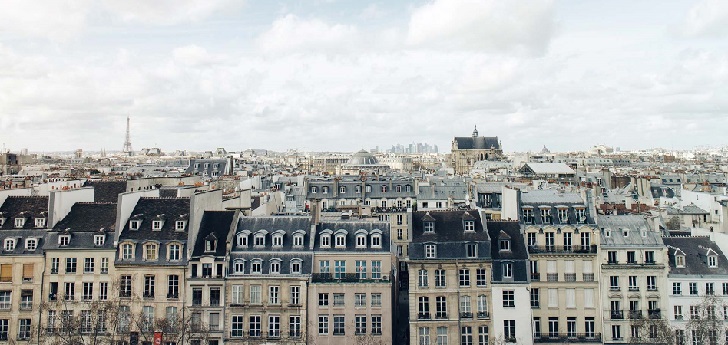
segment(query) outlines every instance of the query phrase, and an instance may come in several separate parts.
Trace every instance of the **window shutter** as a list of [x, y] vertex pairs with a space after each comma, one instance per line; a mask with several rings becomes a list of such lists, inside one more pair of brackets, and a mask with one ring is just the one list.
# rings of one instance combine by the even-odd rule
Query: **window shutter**
[[583, 273], [584, 273], [588, 274], [593, 273], [592, 268], [592, 261], [590, 260], [586, 260], [584, 261], [583, 262]]
[[0, 266], [0, 281], [5, 282], [11, 282], [12, 280], [12, 264], [3, 264], [1, 265]]
[[565, 261], [565, 273], [575, 273], [574, 261], [572, 260], [569, 260]]
[[34, 264], [23, 264], [23, 279], [33, 279], [34, 271]]

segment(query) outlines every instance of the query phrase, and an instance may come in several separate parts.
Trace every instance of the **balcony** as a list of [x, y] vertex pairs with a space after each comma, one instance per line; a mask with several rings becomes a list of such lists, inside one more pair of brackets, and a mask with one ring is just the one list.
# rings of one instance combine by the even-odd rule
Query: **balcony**
[[131, 296], [131, 291], [123, 291], [123, 290], [119, 292], [119, 297], [122, 298], [130, 298]]
[[259, 330], [249, 330], [249, 336], [252, 337], [261, 337], [261, 331]]
[[9, 310], [11, 307], [11, 303], [9, 302], [0, 302], [0, 310]]
[[178, 299], [179, 297], [178, 293], [168, 293], [167, 295], [167, 299]]
[[201, 306], [202, 304], [202, 300], [200, 299], [193, 299], [192, 301], [192, 305], [195, 306]]
[[59, 272], [58, 268], [52, 268], [51, 270], [51, 274], [58, 274], [58, 270]]
[[294, 338], [299, 338], [303, 335], [302, 334], [300, 331], [292, 330], [290, 331], [289, 332], [289, 337]]
[[531, 280], [534, 281], [539, 281], [540, 279], [540, 273], [536, 272], [537, 273], [531, 273]]
[[557, 254], [597, 254], [597, 246], [595, 245], [588, 246], [574, 245], [569, 246], [539, 245], [533, 245], [528, 247], [529, 254], [546, 254], [550, 253]]
[[473, 316], [472, 312], [461, 312], [460, 314], [460, 318], [463, 319], [472, 319], [473, 317]]
[[564, 276], [564, 280], [567, 282], [575, 282], [576, 280], [576, 273], [565, 273]]
[[447, 319], [447, 313], [443, 312], [436, 312], [435, 315], [435, 319]]
[[209, 306], [220, 306], [220, 299], [211, 299], [209, 304], [211, 305]]
[[594, 280], [594, 274], [592, 273], [583, 273], [583, 281], [588, 282], [593, 282]]
[[622, 320], [624, 319], [624, 315], [623, 311], [619, 310], [611, 310], [610, 313], [610, 319], [615, 320]]
[[552, 282], [557, 282], [558, 280], [558, 273], [547, 273], [547, 281]]
[[642, 311], [638, 310], [630, 310], [629, 313], [629, 318], [634, 320], [635, 319], [641, 319], [642, 317]]
[[648, 315], [650, 319], [657, 319], [661, 318], [661, 310], [659, 309], [648, 309]]
[[418, 320], [431, 320], [431, 314], [429, 313], [419, 313], [418, 316]]
[[359, 282], [366, 283], [386, 281], [389, 281], [389, 275], [382, 275], [381, 278], [360, 278], [358, 273], [342, 273], [337, 276], [331, 273], [312, 273], [312, 283], [355, 283]]
[[639, 291], [639, 287], [634, 286], [630, 286], [628, 289], [628, 291], [632, 292], [636, 292]]
[[546, 334], [534, 335], [534, 343], [601, 343], [601, 333], [572, 333], [570, 334]]
[[33, 302], [31, 301], [22, 301], [20, 304], [20, 309], [23, 310], [31, 310], [33, 306]]
[[489, 319], [490, 317], [488, 312], [486, 311], [482, 311], [477, 313], [477, 318], [482, 320], [483, 319]]
[[620, 291], [620, 287], [618, 286], [610, 286], [610, 289], [608, 290], [613, 291]]

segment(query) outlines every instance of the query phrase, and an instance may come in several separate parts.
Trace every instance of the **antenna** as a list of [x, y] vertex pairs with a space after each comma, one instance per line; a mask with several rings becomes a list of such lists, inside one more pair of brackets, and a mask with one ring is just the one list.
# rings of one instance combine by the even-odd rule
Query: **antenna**
[[131, 145], [130, 136], [130, 118], [131, 117], [127, 116], [126, 135], [124, 144], [123, 149], [122, 151], [126, 154], [130, 156], [133, 155], [133, 150]]

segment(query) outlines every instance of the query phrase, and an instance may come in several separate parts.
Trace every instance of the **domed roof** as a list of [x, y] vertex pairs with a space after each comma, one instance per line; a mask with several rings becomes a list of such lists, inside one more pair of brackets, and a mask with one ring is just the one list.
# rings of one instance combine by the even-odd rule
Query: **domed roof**
[[374, 155], [364, 150], [360, 150], [352, 155], [351, 159], [346, 163], [349, 165], [355, 165], [359, 166], [364, 165], [377, 165], [378, 161]]

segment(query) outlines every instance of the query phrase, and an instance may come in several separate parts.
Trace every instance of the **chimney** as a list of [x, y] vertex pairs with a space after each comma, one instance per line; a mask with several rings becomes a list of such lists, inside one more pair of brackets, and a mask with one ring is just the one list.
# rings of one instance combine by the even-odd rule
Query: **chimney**
[[318, 225], [320, 222], [321, 204], [321, 200], [319, 199], [313, 199], [311, 205], [311, 217], [312, 225]]

